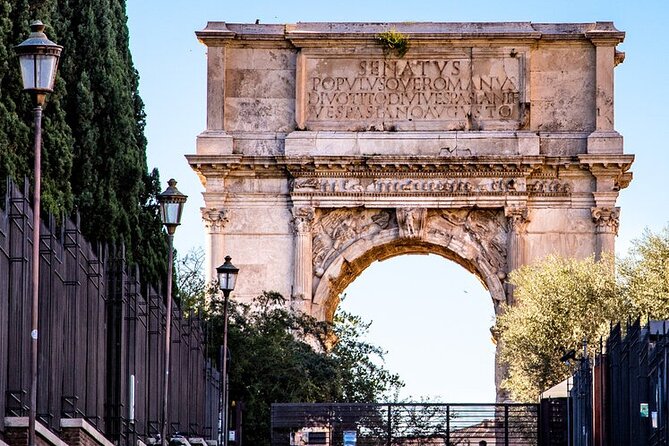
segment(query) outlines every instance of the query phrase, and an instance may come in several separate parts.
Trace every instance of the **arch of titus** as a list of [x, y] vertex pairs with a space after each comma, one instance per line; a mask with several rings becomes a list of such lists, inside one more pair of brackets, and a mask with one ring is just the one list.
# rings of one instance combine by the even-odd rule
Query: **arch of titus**
[[[291, 306], [323, 319], [331, 318], [338, 303], [338, 295], [373, 261], [408, 253], [436, 253], [454, 261], [479, 277], [491, 294], [494, 305], [514, 299], [506, 281], [509, 271], [553, 253], [579, 257], [613, 251], [618, 222], [617, 196], [630, 183], [632, 156], [623, 153], [623, 139], [614, 127], [614, 68], [625, 56], [615, 48], [625, 36], [609, 22], [574, 24], [499, 23], [300, 23], [292, 25], [233, 24], [211, 22], [196, 35], [208, 48], [207, 129], [197, 137], [197, 153], [186, 157], [205, 187], [202, 215], [208, 234], [208, 268], [210, 275], [228, 253], [240, 270], [237, 298], [252, 298], [264, 290], [275, 290], [291, 298]], [[408, 37], [409, 50], [401, 56], [378, 37], [391, 29]]]

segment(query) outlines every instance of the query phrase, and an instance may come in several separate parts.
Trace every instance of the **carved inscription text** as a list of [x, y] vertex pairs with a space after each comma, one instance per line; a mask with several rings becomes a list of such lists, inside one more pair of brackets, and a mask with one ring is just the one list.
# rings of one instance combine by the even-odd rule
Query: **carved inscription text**
[[521, 86], [520, 59], [515, 57], [503, 57], [481, 56], [475, 57], [454, 56], [417, 59], [372, 59], [346, 58], [326, 60], [311, 59], [307, 63], [307, 75], [305, 80], [306, 112], [308, 122], [346, 121], [390, 122], [413, 121], [448, 121], [465, 122], [473, 120], [510, 121], [520, 119]]

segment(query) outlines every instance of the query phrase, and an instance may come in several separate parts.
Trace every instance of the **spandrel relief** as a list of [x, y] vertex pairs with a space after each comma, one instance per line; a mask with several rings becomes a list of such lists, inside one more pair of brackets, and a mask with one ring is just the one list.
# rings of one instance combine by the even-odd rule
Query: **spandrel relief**
[[443, 238], [447, 245], [451, 239], [468, 241], [467, 245], [476, 247], [475, 252], [469, 253], [473, 258], [468, 259], [475, 262], [482, 261], [488, 263], [501, 279], [506, 272], [506, 247], [508, 232], [506, 220], [501, 210], [444, 209], [431, 212], [428, 218], [428, 234], [434, 237]]
[[313, 226], [313, 252], [314, 274], [320, 278], [329, 264], [338, 254], [347, 248], [357, 240], [363, 238], [368, 238], [387, 228], [392, 224], [396, 224], [388, 211], [382, 210], [337, 209], [333, 210], [319, 210]]

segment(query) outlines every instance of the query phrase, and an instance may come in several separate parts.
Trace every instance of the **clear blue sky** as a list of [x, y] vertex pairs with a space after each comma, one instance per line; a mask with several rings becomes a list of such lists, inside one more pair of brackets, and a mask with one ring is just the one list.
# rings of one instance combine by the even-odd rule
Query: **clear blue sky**
[[[657, 231], [669, 222], [669, 195], [666, 181], [669, 165], [669, 84], [666, 80], [669, 66], [666, 29], [669, 24], [669, 3], [665, 0], [641, 1], [514, 1], [482, 0], [475, 2], [444, 0], [439, 1], [339, 0], [335, 2], [313, 1], [127, 0], [132, 53], [135, 65], [141, 75], [140, 92], [146, 104], [149, 166], [159, 168], [163, 183], [172, 176], [179, 181], [178, 188], [189, 196], [183, 227], [178, 230], [175, 243], [180, 252], [205, 243], [199, 213], [202, 187], [183, 156], [195, 152], [195, 136], [205, 129], [206, 51], [194, 36], [194, 31], [203, 29], [207, 21], [281, 23], [316, 21], [400, 22], [405, 21], [434, 21], [438, 22], [489, 21], [578, 22], [612, 21], [628, 35], [619, 49], [626, 52], [626, 61], [616, 69], [616, 128], [625, 138], [625, 151], [637, 155], [633, 167], [634, 179], [629, 188], [621, 192], [619, 203], [622, 209], [617, 251], [623, 254], [645, 226]], [[372, 265], [349, 288], [345, 308], [374, 322], [371, 340], [389, 350], [387, 366], [401, 374], [407, 383], [405, 396], [440, 396], [443, 401], [494, 401], [493, 348], [488, 330], [492, 322], [492, 306], [489, 295], [473, 277], [458, 266], [435, 256], [403, 256]], [[414, 282], [404, 287], [391, 279], [411, 276]]]

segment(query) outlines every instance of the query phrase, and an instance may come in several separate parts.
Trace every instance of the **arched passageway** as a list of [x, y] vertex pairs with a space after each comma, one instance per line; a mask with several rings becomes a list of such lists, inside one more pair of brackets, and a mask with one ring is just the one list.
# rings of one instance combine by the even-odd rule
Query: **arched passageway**
[[478, 278], [453, 262], [438, 255], [403, 255], [370, 264], [345, 290], [345, 297], [339, 305], [342, 310], [361, 316], [365, 321], [372, 321], [367, 340], [387, 350], [385, 365], [391, 371], [399, 374], [406, 384], [399, 397], [418, 401], [425, 398], [447, 402], [491, 402], [495, 400], [495, 350], [489, 329], [494, 322], [494, 309], [490, 295]]

